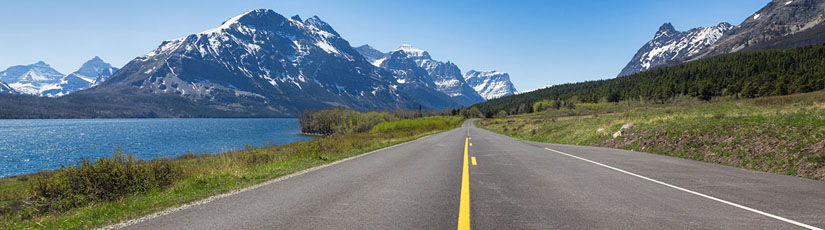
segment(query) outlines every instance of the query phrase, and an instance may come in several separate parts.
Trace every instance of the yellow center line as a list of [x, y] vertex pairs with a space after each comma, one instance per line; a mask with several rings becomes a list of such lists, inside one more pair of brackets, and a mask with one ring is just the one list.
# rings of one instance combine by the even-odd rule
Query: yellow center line
[[477, 165], [476, 157], [471, 157], [472, 163], [472, 165]]
[[[460, 203], [457, 230], [470, 230], [470, 207], [469, 180], [468, 153], [469, 137], [465, 139], [462, 177], [461, 188]], [[469, 136], [469, 130], [468, 133]]]

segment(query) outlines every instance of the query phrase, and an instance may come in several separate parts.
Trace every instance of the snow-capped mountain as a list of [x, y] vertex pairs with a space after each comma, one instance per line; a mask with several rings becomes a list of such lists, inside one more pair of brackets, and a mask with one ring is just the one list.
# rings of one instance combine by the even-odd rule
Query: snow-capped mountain
[[13, 66], [1, 72], [0, 73], [0, 80], [6, 83], [12, 88], [21, 93], [35, 95], [40, 95], [44, 91], [52, 89], [60, 80], [64, 75], [60, 73], [49, 65], [42, 61], [29, 65], [23, 65]]
[[773, 0], [764, 7], [747, 18], [740, 24], [732, 29], [714, 44], [703, 52], [693, 56], [689, 60], [746, 50], [772, 48], [788, 48], [825, 43], [824, 29], [825, 23], [825, 1], [819, 0]]
[[[450, 62], [443, 62], [432, 59], [428, 52], [414, 47], [405, 43], [397, 49], [391, 52], [382, 58], [372, 61], [381, 67], [391, 71], [397, 82], [405, 86], [419, 84], [414, 88], [427, 87], [447, 95], [454, 101], [461, 105], [471, 105], [485, 100], [470, 86], [465, 82], [458, 66]], [[380, 57], [377, 53], [373, 52], [364, 56]]]
[[716, 26], [710, 27], [699, 27], [683, 32], [677, 31], [670, 23], [666, 23], [659, 28], [653, 39], [640, 48], [628, 64], [620, 72], [619, 76], [625, 76], [654, 68], [672, 62], [677, 62], [687, 57], [697, 54], [711, 46], [727, 32], [734, 27], [728, 23], [721, 23]]
[[40, 93], [41, 96], [62, 96], [79, 90], [88, 88], [100, 84], [114, 74], [118, 69], [105, 62], [100, 57], [96, 56], [83, 64], [78, 70], [63, 77], [53, 87]]
[[117, 69], [96, 56], [82, 65], [78, 70], [68, 75], [63, 75], [46, 63], [41, 61], [31, 65], [21, 65], [11, 67], [0, 73], [0, 78], [4, 81], [9, 82], [8, 86], [20, 93], [28, 94], [38, 96], [44, 96], [55, 97], [64, 95], [99, 84], [112, 75]]
[[86, 94], [135, 95], [159, 95], [180, 97], [210, 105], [210, 109], [243, 113], [254, 110], [263, 113], [284, 116], [294, 116], [306, 109], [316, 109], [332, 106], [343, 106], [358, 110], [381, 110], [399, 108], [416, 108], [420, 105], [427, 105], [429, 99], [410, 96], [389, 72], [373, 65], [359, 53], [328, 24], [316, 16], [302, 21], [298, 16], [287, 18], [271, 10], [262, 9], [247, 12], [231, 18], [215, 29], [164, 42], [155, 50], [133, 60], [99, 86], [82, 91]]
[[507, 73], [492, 71], [471, 70], [465, 73], [463, 77], [467, 83], [473, 87], [481, 96], [488, 100], [511, 95], [515, 94], [517, 91], [510, 80], [509, 74]]

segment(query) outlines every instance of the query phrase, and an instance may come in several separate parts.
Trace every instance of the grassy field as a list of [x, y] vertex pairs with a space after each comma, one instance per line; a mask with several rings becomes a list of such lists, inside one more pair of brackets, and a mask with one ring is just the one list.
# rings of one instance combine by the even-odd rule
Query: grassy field
[[[256, 148], [210, 155], [185, 155], [177, 158], [146, 161], [134, 159], [127, 155], [117, 154], [111, 157], [88, 161], [76, 166], [53, 171], [0, 179], [0, 211], [3, 215], [2, 229], [29, 229], [33, 228], [62, 229], [99, 227], [138, 217], [215, 195], [229, 192], [310, 168], [415, 139], [459, 126], [463, 120], [456, 117], [428, 117], [405, 122], [404, 126], [389, 124], [384, 126], [393, 128], [358, 134], [333, 136], [279, 146]], [[433, 120], [439, 120], [438, 125], [433, 125]]]
[[477, 124], [482, 128], [525, 140], [565, 144], [599, 146], [627, 149], [715, 163], [744, 168], [821, 180], [825, 180], [825, 90], [812, 93], [742, 100], [719, 100], [704, 102], [689, 98], [678, 98], [667, 104], [651, 104], [627, 102], [613, 103], [581, 103], [572, 108], [553, 109], [538, 113], [510, 117], [480, 120]]

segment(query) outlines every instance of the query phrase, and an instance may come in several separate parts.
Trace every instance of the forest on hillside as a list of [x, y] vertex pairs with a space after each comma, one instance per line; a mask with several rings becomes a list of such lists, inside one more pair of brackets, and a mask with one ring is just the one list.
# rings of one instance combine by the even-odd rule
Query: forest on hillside
[[622, 77], [611, 79], [559, 85], [527, 93], [490, 100], [474, 105], [488, 117], [503, 113], [514, 114], [533, 112], [535, 103], [555, 102], [557, 106], [569, 106], [581, 102], [616, 102], [628, 100], [638, 100], [653, 103], [664, 103], [677, 96], [687, 96], [708, 100], [716, 97], [749, 98], [784, 95], [809, 92], [825, 89], [825, 44], [789, 49], [747, 51], [723, 55], [691, 62], [680, 65], [661, 68]]

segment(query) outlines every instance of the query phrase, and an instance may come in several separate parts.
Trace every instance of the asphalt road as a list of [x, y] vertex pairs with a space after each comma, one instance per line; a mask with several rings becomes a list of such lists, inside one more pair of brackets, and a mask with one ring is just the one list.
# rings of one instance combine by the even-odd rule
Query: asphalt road
[[473, 127], [467, 122], [464, 127], [417, 140], [233, 195], [150, 219], [126, 227], [132, 229], [454, 229], [468, 226], [474, 229], [784, 229], [825, 228], [825, 182], [760, 172], [639, 152], [602, 148], [561, 145], [520, 141]]

